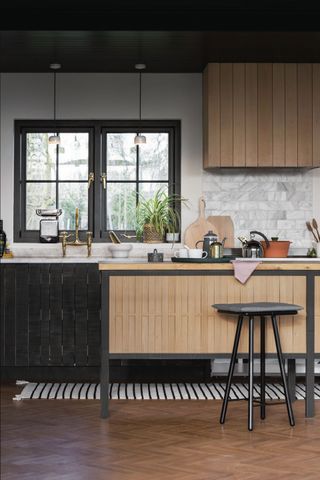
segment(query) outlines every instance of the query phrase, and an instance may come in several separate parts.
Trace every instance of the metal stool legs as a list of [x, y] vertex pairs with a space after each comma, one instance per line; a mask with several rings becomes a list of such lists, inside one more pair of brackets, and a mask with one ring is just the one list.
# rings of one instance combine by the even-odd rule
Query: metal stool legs
[[251, 431], [253, 430], [253, 392], [254, 370], [254, 317], [250, 316], [249, 319], [249, 388], [248, 411], [248, 430]]
[[261, 379], [260, 384], [261, 382], [260, 391], [261, 402], [260, 409], [260, 417], [261, 419], [265, 419], [266, 415], [265, 400], [265, 317], [261, 316], [260, 319], [260, 373]]
[[230, 362], [226, 388], [224, 396], [223, 404], [220, 417], [220, 424], [224, 424], [227, 410], [228, 402], [231, 386], [232, 379], [235, 365], [237, 354], [241, 331], [243, 320], [243, 316], [239, 316], [237, 326], [235, 338], [233, 348], [232, 354]]
[[[254, 400], [253, 396], [254, 386], [253, 384], [254, 380], [254, 316], [249, 316], [249, 384], [248, 407], [248, 430], [253, 431], [253, 408]], [[284, 363], [276, 317], [273, 313], [271, 316], [278, 360], [284, 389], [286, 403], [290, 425], [294, 426], [295, 424], [290, 395], [286, 378]], [[220, 418], [220, 422], [222, 425], [225, 421], [234, 370], [238, 349], [243, 319], [243, 315], [239, 316], [229, 369], [227, 381]], [[265, 326], [266, 320], [264, 316], [260, 316], [260, 348], [261, 382], [260, 415], [260, 419], [265, 419], [266, 415], [265, 390]]]
[[275, 315], [272, 315], [272, 322], [276, 346], [279, 365], [283, 384], [287, 409], [290, 425], [293, 426], [295, 425], [294, 417], [292, 407], [291, 401], [290, 397], [286, 378], [283, 358], [280, 340], [276, 317]]

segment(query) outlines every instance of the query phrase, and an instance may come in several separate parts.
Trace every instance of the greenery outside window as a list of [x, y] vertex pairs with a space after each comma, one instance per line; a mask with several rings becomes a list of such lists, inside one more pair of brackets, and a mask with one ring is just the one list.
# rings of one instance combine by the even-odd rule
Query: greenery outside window
[[[18, 242], [38, 242], [39, 218], [36, 214], [36, 208], [61, 208], [63, 213], [59, 220], [59, 230], [74, 231], [74, 213], [77, 206], [80, 211], [80, 231], [91, 230], [94, 234], [94, 241], [109, 241], [109, 231], [113, 230], [122, 236], [122, 240], [135, 235], [135, 211], [140, 195], [148, 199], [160, 188], [171, 193], [180, 194], [180, 122], [176, 121], [56, 121], [15, 121], [15, 181], [14, 240]], [[143, 145], [134, 145], [134, 137], [139, 132], [147, 137], [147, 143]], [[60, 145], [49, 144], [48, 137], [54, 134], [59, 134], [61, 141]], [[95, 180], [88, 184], [89, 175]]]

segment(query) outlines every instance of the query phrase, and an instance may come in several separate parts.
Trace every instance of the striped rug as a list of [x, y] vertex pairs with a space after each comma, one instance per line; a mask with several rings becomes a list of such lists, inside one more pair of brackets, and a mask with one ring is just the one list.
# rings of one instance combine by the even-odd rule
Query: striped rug
[[[225, 383], [158, 383], [140, 384], [111, 383], [109, 392], [110, 399], [125, 400], [222, 400], [225, 388]], [[26, 383], [21, 393], [14, 398], [14, 400], [33, 399], [72, 399], [89, 400], [100, 399], [100, 384], [94, 383], [30, 383], [18, 381], [17, 384], [22, 384]], [[279, 400], [284, 399], [284, 394], [282, 385], [277, 383], [268, 383], [266, 386], [266, 399], [271, 400]], [[233, 383], [230, 395], [230, 399], [246, 399], [248, 396], [248, 385], [245, 383]], [[296, 398], [302, 401], [305, 397], [305, 384], [296, 384]], [[314, 391], [315, 399], [320, 399], [320, 384], [316, 384]], [[256, 383], [254, 386], [255, 397], [259, 397], [260, 393], [260, 386]]]

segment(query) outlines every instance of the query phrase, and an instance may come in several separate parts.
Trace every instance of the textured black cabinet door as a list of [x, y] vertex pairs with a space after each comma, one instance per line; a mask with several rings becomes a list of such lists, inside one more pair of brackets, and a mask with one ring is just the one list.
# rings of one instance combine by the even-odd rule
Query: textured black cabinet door
[[100, 277], [97, 264], [0, 264], [0, 283], [1, 305], [0, 309], [1, 323], [1, 365], [6, 366], [98, 366], [100, 362]]

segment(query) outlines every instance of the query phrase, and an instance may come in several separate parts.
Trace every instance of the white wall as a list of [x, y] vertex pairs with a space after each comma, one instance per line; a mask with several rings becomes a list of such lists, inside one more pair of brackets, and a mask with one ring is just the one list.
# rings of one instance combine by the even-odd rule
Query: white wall
[[[208, 196], [208, 213], [217, 213], [214, 184], [222, 173], [202, 173], [202, 74], [152, 74], [144, 73], [142, 77], [142, 119], [180, 119], [182, 128], [182, 195], [190, 200], [190, 208], [183, 208], [182, 221], [183, 229], [198, 216], [198, 198], [203, 190]], [[14, 164], [14, 119], [53, 119], [53, 73], [39, 74], [14, 74], [2, 73], [0, 77], [1, 83], [1, 123], [0, 136], [1, 168], [0, 216], [4, 221], [4, 226], [11, 244], [13, 237], [13, 186]], [[137, 73], [127, 74], [71, 74], [57, 73], [57, 118], [64, 119], [138, 119], [138, 77]], [[310, 181], [310, 207], [305, 215], [314, 215], [320, 222], [320, 168], [306, 174]], [[296, 239], [300, 236], [303, 240], [299, 246], [308, 247], [310, 238], [306, 237], [304, 221], [292, 226]], [[236, 184], [240, 178], [250, 173], [243, 172], [232, 172]], [[241, 224], [241, 228], [248, 231], [252, 226], [249, 218], [248, 225]], [[297, 185], [298, 177], [302, 173], [298, 171], [292, 183]], [[236, 215], [237, 208], [230, 206], [230, 214]], [[299, 202], [295, 208], [299, 211]], [[256, 218], [253, 213], [250, 218]], [[258, 171], [254, 174], [259, 177]]]
[[[202, 74], [150, 74], [144, 73], [142, 79], [142, 119], [181, 119], [182, 143], [181, 147], [182, 163], [182, 195], [190, 199], [190, 209], [184, 208], [182, 216], [182, 224], [183, 228], [197, 216], [197, 199], [201, 192], [202, 156]], [[14, 155], [14, 119], [53, 119], [53, 74], [11, 74], [1, 73], [1, 81], [1, 215], [10, 244], [13, 238], [13, 197]], [[137, 74], [71, 74], [57, 73], [57, 119], [137, 119], [139, 114], [138, 103], [139, 84]]]

